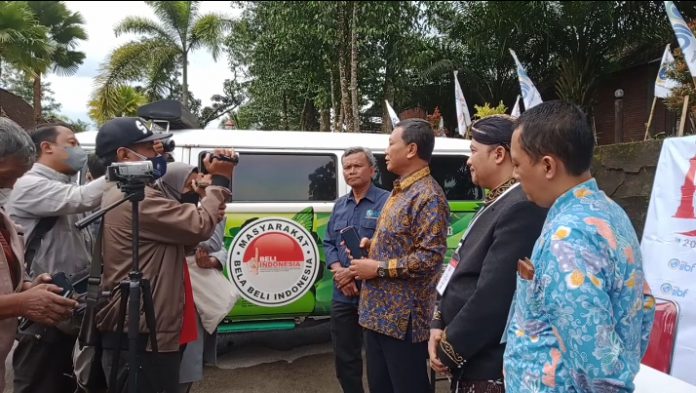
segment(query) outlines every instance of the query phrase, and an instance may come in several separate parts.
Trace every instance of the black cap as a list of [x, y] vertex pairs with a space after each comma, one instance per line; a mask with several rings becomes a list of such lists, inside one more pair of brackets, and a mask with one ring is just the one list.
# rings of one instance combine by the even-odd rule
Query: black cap
[[102, 158], [122, 147], [129, 147], [141, 143], [165, 139], [172, 136], [172, 133], [153, 132], [152, 128], [146, 120], [136, 117], [119, 117], [108, 121], [101, 126], [96, 137], [96, 155]]

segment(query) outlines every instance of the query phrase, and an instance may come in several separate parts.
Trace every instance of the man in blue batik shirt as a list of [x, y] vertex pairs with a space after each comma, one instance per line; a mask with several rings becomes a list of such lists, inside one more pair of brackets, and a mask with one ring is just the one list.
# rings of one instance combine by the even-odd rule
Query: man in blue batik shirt
[[383, 206], [390, 193], [373, 185], [372, 180], [376, 172], [376, 161], [372, 153], [367, 148], [355, 147], [346, 150], [342, 158], [343, 174], [347, 184], [351, 187], [351, 191], [336, 201], [328, 226], [324, 243], [327, 265], [334, 274], [334, 290], [331, 314], [331, 332], [335, 356], [336, 373], [344, 393], [363, 392], [362, 377], [362, 329], [358, 323], [358, 307], [360, 284], [349, 271], [350, 261], [344, 247], [341, 244], [340, 230], [352, 226], [356, 229], [360, 238], [371, 238], [374, 233], [377, 221]]
[[640, 249], [636, 234], [625, 212], [599, 189], [590, 171], [594, 147], [594, 138], [585, 114], [574, 104], [551, 100], [531, 108], [520, 117], [513, 135], [511, 152], [515, 175], [530, 200], [540, 206], [550, 208], [541, 234], [530, 256], [519, 260], [516, 293], [508, 331], [504, 365], [506, 392], [511, 393], [535, 392], [614, 393], [634, 391], [633, 381], [646, 350], [654, 316], [654, 300], [644, 278]]

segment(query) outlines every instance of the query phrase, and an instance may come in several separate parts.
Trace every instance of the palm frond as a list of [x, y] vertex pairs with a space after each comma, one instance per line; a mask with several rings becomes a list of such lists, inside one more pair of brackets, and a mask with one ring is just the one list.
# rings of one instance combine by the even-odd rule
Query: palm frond
[[144, 74], [148, 64], [149, 54], [152, 51], [154, 44], [152, 40], [138, 42], [134, 41], [129, 42], [114, 50], [108, 58], [106, 62], [100, 67], [100, 71], [95, 80], [96, 87], [100, 89], [106, 89], [135, 80], [140, 80]]
[[99, 90], [93, 94], [89, 103], [89, 115], [99, 126], [112, 118], [122, 116], [135, 116], [138, 108], [147, 103], [147, 98], [134, 87], [127, 85], [117, 85], [107, 91], [105, 90]]
[[73, 74], [86, 57], [84, 53], [76, 51], [79, 41], [88, 38], [83, 26], [84, 20], [78, 12], [71, 12], [63, 2], [53, 1], [37, 1], [26, 3], [35, 16], [37, 25], [45, 26], [48, 30], [48, 37], [54, 42], [55, 50], [50, 53], [35, 53], [32, 66], [36, 72], [46, 72], [50, 67], [65, 74]]
[[31, 10], [25, 2], [9, 2], [1, 1], [0, 6], [0, 43], [0, 58], [26, 73], [34, 74], [37, 63], [34, 58], [45, 58], [49, 56], [55, 51], [56, 45], [49, 35], [49, 29], [45, 26], [37, 24]]
[[85, 30], [82, 26], [78, 25], [72, 25], [64, 24], [58, 29], [54, 29], [52, 33], [52, 37], [57, 43], [75, 48], [78, 40], [86, 40], [88, 36]]
[[423, 78], [429, 80], [437, 79], [443, 75], [451, 72], [455, 69], [455, 65], [453, 61], [449, 59], [441, 59], [432, 64], [422, 72]]
[[145, 1], [153, 10], [158, 18], [163, 21], [168, 31], [175, 32], [182, 44], [187, 37], [186, 33], [189, 29], [191, 22], [197, 13], [199, 5], [197, 1]]
[[85, 52], [65, 50], [59, 50], [53, 57], [53, 71], [62, 76], [69, 76], [75, 74], [85, 59]]
[[214, 60], [216, 60], [221, 50], [225, 34], [230, 31], [233, 22], [220, 14], [211, 13], [202, 16], [196, 19], [191, 29], [189, 41], [189, 49], [194, 50], [205, 46], [210, 50]]
[[162, 47], [157, 50], [152, 52], [150, 60], [144, 80], [145, 81], [144, 92], [151, 101], [163, 98], [167, 94], [168, 83], [171, 79], [171, 75], [176, 68], [181, 57], [181, 53], [177, 50], [167, 47]]
[[154, 38], [164, 40], [168, 40], [175, 44], [177, 41], [175, 37], [174, 37], [160, 25], [156, 22], [150, 19], [142, 17], [128, 17], [123, 20], [113, 29], [117, 37], [123, 34], [128, 33], [139, 34], [147, 38], [153, 39]]

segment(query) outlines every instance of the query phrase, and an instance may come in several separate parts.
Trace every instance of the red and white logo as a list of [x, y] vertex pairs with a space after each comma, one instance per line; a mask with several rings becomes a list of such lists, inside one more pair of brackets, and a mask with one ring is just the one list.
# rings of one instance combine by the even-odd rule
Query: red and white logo
[[257, 220], [243, 228], [233, 240], [230, 249], [227, 268], [231, 279], [243, 298], [252, 303], [260, 306], [275, 307], [289, 304], [306, 294], [313, 284], [318, 274], [320, 265], [319, 254], [315, 240], [305, 228], [291, 220], [277, 217], [270, 217]]

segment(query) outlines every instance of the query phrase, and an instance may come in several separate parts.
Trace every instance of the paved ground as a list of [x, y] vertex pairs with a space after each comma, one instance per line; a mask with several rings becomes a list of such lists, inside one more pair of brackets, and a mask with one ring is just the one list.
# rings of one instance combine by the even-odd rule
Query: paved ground
[[[203, 382], [194, 385], [193, 393], [213, 393], [234, 392], [257, 393], [340, 393], [341, 389], [335, 377], [333, 355], [328, 327], [328, 322], [320, 325], [287, 332], [257, 333], [238, 336], [221, 344], [223, 353], [219, 357], [217, 367], [206, 367]], [[438, 393], [448, 392], [446, 381], [438, 382]], [[364, 383], [367, 392], [366, 379]]]
[[[249, 333], [222, 337], [218, 347], [219, 356], [216, 366], [206, 366], [204, 373], [204, 380], [193, 385], [192, 393], [342, 393], [335, 376], [333, 357], [328, 323], [313, 323], [291, 331]], [[11, 361], [8, 361], [8, 382], [5, 393], [12, 393]], [[444, 393], [448, 391], [446, 381], [440, 381], [438, 385], [437, 393]]]

